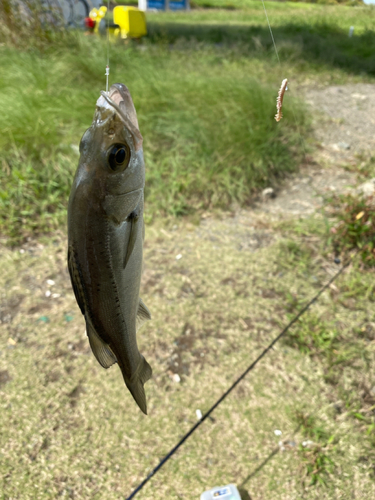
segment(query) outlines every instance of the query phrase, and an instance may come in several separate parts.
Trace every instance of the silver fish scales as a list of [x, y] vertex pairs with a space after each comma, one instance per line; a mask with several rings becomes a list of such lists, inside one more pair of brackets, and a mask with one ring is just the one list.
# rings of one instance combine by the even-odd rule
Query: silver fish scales
[[113, 84], [107, 94], [103, 92], [98, 100], [92, 125], [83, 135], [80, 145], [80, 158], [70, 195], [68, 210], [68, 266], [75, 297], [86, 322], [86, 330], [92, 351], [100, 364], [106, 369], [117, 362], [120, 368], [126, 385], [142, 411], [147, 415], [147, 408], [144, 384], [152, 375], [152, 369], [138, 349], [136, 335], [137, 331], [144, 322], [152, 317], [139, 295], [142, 268], [144, 231], [143, 217], [145, 172], [141, 136], [135, 109], [129, 90], [122, 84]]

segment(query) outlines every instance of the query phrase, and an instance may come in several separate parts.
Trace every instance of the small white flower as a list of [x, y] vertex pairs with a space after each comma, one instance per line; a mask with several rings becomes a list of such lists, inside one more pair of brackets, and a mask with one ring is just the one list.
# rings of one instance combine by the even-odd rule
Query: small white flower
[[277, 429], [275, 431], [274, 429], [274, 433], [276, 436], [280, 436], [282, 435], [282, 431]]
[[173, 374], [172, 378], [174, 382], [179, 383], [181, 379], [180, 380], [180, 376], [176, 373], [177, 374]]

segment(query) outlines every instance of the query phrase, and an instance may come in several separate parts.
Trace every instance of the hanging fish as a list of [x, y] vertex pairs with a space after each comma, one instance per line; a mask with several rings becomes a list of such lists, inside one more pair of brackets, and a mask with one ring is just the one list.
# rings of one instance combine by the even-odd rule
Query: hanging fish
[[108, 93], [102, 92], [98, 100], [92, 125], [83, 135], [80, 145], [80, 158], [70, 195], [68, 211], [68, 266], [75, 297], [86, 322], [86, 330], [91, 348], [98, 361], [105, 369], [118, 362], [126, 385], [142, 411], [147, 415], [147, 409], [144, 384], [152, 375], [151, 367], [140, 353], [137, 346], [136, 333], [143, 323], [151, 318], [149, 310], [139, 297], [141, 276], [144, 229], [143, 217], [145, 172], [142, 145], [143, 140], [139, 130], [135, 108], [129, 91], [124, 84], [113, 84]]

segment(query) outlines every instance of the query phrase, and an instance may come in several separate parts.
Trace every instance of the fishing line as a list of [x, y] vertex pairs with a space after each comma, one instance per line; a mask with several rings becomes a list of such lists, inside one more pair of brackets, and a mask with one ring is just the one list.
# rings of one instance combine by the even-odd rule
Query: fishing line
[[[262, 3], [264, 10], [270, 33], [274, 48], [277, 58], [279, 65], [281, 67], [281, 63], [276, 44], [273, 33], [268, 16], [264, 0], [262, 0]], [[296, 114], [293, 105], [290, 106], [293, 115], [298, 134], [299, 138], [300, 138], [302, 147], [304, 152], [304, 156], [306, 157], [307, 153], [305, 145], [297, 120]], [[279, 116], [279, 119], [276, 118], [279, 114], [278, 104], [277, 107], [278, 112], [275, 117], [276, 121], [280, 121], [282, 115]], [[285, 91], [289, 90], [288, 89], [288, 85], [286, 85]], [[282, 88], [281, 86], [279, 94]], [[284, 82], [285, 78], [283, 81]], [[281, 103], [282, 105], [282, 100]]]
[[264, 0], [262, 0], [262, 2], [265, 14], [270, 32], [274, 47], [275, 51], [279, 64], [281, 64], [280, 61], [276, 45], [271, 27], [266, 9], [265, 5]]
[[320, 296], [338, 277], [349, 265], [354, 260], [358, 254], [360, 249], [358, 248], [354, 255], [348, 259], [348, 260], [320, 290], [300, 311], [279, 334], [248, 367], [222, 395], [206, 413], [202, 417], [180, 440], [167, 454], [151, 472], [147, 476], [133, 491], [125, 500], [131, 500], [148, 482], [176, 452], [195, 431], [210, 415], [232, 391], [258, 363], [273, 347], [298, 320], [317, 300]]
[[107, 62], [105, 75], [106, 77], [106, 93], [108, 93], [109, 85], [109, 70], [110, 72], [109, 63], [109, 16], [109, 8], [110, 4], [109, 0], [107, 0], [107, 11], [106, 15], [107, 19], [106, 25], [107, 23]]

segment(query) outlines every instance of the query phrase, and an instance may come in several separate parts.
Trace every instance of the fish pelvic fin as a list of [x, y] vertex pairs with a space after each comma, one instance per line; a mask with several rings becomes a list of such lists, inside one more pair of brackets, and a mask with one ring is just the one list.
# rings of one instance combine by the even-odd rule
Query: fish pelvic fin
[[147, 415], [147, 408], [146, 397], [144, 389], [144, 383], [150, 379], [152, 375], [152, 368], [142, 355], [140, 365], [132, 379], [125, 379], [126, 385], [142, 412]]
[[89, 340], [90, 346], [97, 360], [101, 366], [107, 369], [118, 361], [115, 355], [109, 345], [102, 340], [88, 319], [86, 319], [86, 329]]
[[146, 321], [151, 319], [151, 314], [149, 310], [140, 297], [139, 299], [139, 303], [136, 320], [136, 331], [138, 331], [143, 325]]

